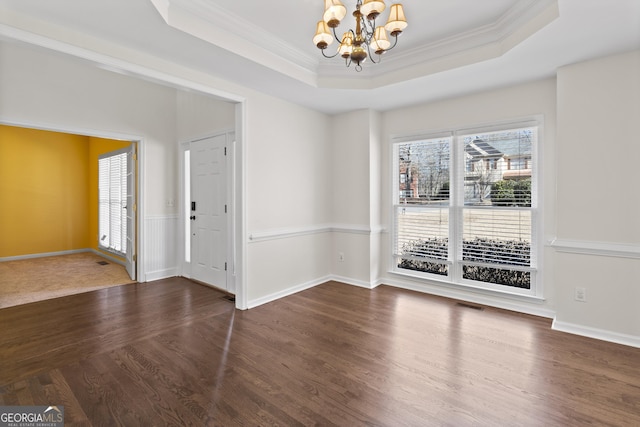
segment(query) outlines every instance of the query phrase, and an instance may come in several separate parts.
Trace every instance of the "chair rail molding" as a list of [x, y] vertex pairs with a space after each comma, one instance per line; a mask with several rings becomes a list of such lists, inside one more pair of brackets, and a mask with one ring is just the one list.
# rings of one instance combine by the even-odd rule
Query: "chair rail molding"
[[249, 243], [254, 243], [271, 240], [297, 237], [314, 234], [329, 233], [334, 232], [356, 234], [368, 235], [382, 232], [384, 230], [380, 227], [374, 228], [365, 225], [343, 224], [321, 224], [319, 225], [274, 229], [250, 232], [248, 237]]
[[563, 253], [577, 254], [625, 258], [640, 259], [640, 244], [636, 244], [612, 242], [600, 242], [565, 239], [559, 239], [555, 238], [548, 242], [547, 246], [552, 248], [558, 252]]

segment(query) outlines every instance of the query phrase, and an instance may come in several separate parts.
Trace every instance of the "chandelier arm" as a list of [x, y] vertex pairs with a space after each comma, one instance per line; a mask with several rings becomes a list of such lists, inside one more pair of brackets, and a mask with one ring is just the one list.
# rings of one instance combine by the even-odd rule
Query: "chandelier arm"
[[342, 43], [342, 40], [339, 38], [338, 37], [336, 31], [336, 27], [333, 27], [332, 29], [335, 40], [339, 43]]
[[388, 51], [392, 49], [397, 45], [398, 39], [399, 34], [395, 34], [394, 36], [393, 34], [394, 40], [394, 44], [385, 50]]
[[370, 58], [371, 62], [375, 64], [380, 63], [380, 59], [381, 59], [380, 55], [378, 55], [378, 61], [375, 60], [373, 54], [372, 56], [371, 50], [369, 44], [367, 44], [367, 50], [369, 58]]
[[325, 49], [321, 49], [322, 54], [325, 58], [329, 58], [330, 59], [336, 57], [338, 55], [339, 51], [336, 51], [336, 53], [332, 55], [328, 55], [325, 53]]

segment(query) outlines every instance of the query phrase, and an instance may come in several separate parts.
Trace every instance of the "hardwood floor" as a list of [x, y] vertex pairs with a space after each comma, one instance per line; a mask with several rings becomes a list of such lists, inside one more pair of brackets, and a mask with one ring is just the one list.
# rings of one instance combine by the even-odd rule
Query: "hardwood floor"
[[640, 425], [640, 350], [552, 331], [549, 320], [488, 308], [477, 310], [450, 300], [384, 286], [369, 290], [331, 282], [248, 311], [239, 311], [218, 291], [178, 278], [143, 284], [134, 284], [0, 310], [0, 405], [64, 405], [66, 426], [208, 425], [215, 426], [249, 425], [428, 426], [434, 425], [525, 426]]

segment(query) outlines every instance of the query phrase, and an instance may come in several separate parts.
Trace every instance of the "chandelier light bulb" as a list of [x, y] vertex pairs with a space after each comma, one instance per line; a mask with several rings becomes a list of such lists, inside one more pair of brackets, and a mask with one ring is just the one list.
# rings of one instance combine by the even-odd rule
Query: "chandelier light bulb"
[[384, 1], [378, 0], [364, 0], [364, 2], [360, 8], [361, 12], [367, 19], [372, 20], [376, 18], [384, 11], [386, 6]]
[[349, 32], [345, 32], [343, 36], [342, 41], [339, 48], [339, 52], [342, 57], [346, 59], [346, 58], [350, 57], [351, 54], [353, 49], [353, 33]]
[[339, 25], [341, 20], [345, 17], [347, 12], [346, 8], [343, 3], [339, 0], [325, 0], [325, 11], [322, 19], [326, 22], [329, 27], [334, 28]]
[[385, 28], [381, 26], [378, 26], [375, 31], [374, 36], [370, 44], [370, 48], [377, 54], [380, 55], [386, 51], [391, 45], [386, 32]]
[[313, 43], [320, 49], [327, 49], [328, 45], [333, 44], [334, 38], [330, 32], [327, 23], [324, 21], [319, 21], [317, 24], [317, 28], [315, 36], [313, 38]]
[[390, 9], [390, 14], [387, 22], [385, 26], [386, 30], [394, 37], [400, 34], [407, 27], [407, 23], [402, 4], [393, 4]]

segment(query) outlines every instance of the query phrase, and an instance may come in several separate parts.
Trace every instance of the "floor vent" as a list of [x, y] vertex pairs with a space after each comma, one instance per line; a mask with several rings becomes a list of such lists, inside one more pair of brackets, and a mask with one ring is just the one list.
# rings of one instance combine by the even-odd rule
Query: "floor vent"
[[224, 299], [231, 302], [235, 302], [235, 297], [236, 296], [226, 295], [222, 297]]
[[484, 307], [470, 304], [462, 303], [457, 303], [457, 306], [481, 311], [485, 310], [484, 309]]
[[98, 261], [97, 264], [101, 265], [105, 266], [103, 265], [108, 265], [109, 263], [110, 262], [102, 261]]

